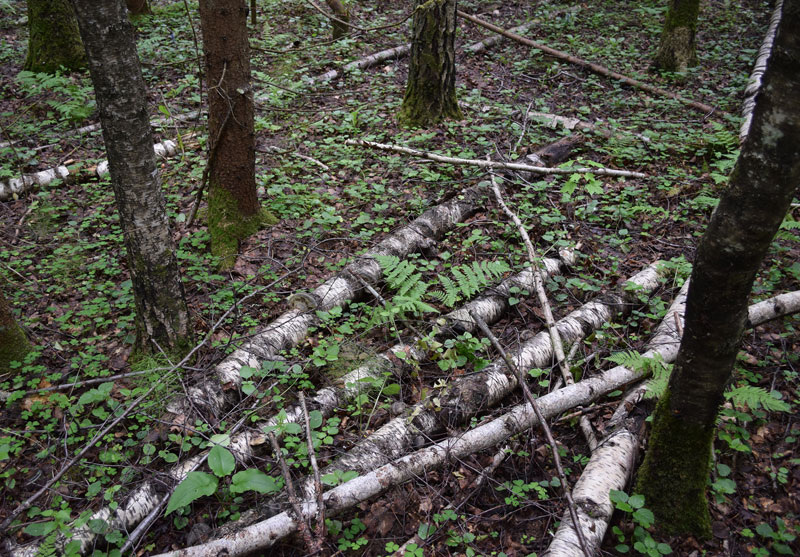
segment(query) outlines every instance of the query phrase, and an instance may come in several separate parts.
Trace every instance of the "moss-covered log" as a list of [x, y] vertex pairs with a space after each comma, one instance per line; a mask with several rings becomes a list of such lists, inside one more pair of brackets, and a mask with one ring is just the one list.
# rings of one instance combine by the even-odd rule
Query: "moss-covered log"
[[[10, 363], [15, 361], [20, 362], [30, 350], [30, 346], [24, 333], [15, 320], [8, 303], [0, 290], [0, 376], [11, 372]], [[3, 279], [0, 275], [0, 286], [3, 286]]]
[[71, 71], [84, 68], [86, 64], [86, 57], [73, 10], [68, 0], [27, 0], [29, 39], [27, 56], [23, 67], [26, 71], [53, 73], [61, 67]]
[[710, 471], [710, 457], [718, 413], [733, 367], [747, 319], [747, 302], [756, 273], [800, 183], [800, 50], [800, 0], [786, 0], [773, 51], [768, 63], [761, 92], [757, 98], [751, 129], [743, 145], [740, 157], [698, 248], [688, 296], [685, 330], [681, 347], [666, 394], [656, 409], [652, 435], [636, 490], [646, 496], [647, 506], [656, 514], [656, 524], [669, 533], [711, 536], [711, 526], [705, 490]]
[[667, 13], [658, 51], [654, 60], [655, 66], [668, 71], [685, 71], [688, 67], [696, 65], [695, 37], [700, 0], [671, 0]]
[[426, 127], [448, 118], [458, 119], [462, 117], [457, 103], [455, 91], [455, 60], [456, 0], [417, 0], [413, 21], [413, 32], [410, 67], [404, 99], [397, 118], [401, 124], [414, 127]]

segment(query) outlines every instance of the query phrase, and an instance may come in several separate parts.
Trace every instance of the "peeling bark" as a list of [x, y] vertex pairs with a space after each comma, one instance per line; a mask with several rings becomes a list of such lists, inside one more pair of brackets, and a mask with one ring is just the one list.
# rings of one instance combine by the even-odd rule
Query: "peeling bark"
[[[283, 350], [296, 345], [306, 336], [309, 327], [318, 322], [315, 311], [326, 311], [344, 304], [352, 300], [364, 290], [357, 276], [369, 283], [376, 283], [381, 277], [380, 265], [373, 259], [372, 255], [392, 255], [403, 256], [428, 246], [456, 223], [466, 218], [479, 209], [479, 202], [486, 190], [481, 187], [471, 187], [455, 198], [428, 210], [414, 221], [387, 237], [374, 248], [348, 265], [344, 270], [315, 289], [309, 296], [315, 301], [315, 307], [303, 307], [289, 310], [247, 341], [243, 346], [236, 350], [215, 368], [215, 377], [189, 389], [189, 400], [181, 400], [173, 403], [167, 408], [175, 414], [193, 414], [193, 407], [197, 407], [210, 418], [215, 419], [227, 408], [238, 400], [238, 388], [241, 384], [240, 369], [244, 366], [259, 368], [261, 363], [274, 357]], [[228, 400], [222, 390], [223, 385], [233, 387], [226, 391]]]

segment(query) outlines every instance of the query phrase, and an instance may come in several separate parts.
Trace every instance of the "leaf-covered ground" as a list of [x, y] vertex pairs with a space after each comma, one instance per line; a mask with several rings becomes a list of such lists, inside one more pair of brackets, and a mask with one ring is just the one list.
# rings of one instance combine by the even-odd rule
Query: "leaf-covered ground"
[[[347, 138], [362, 138], [462, 157], [516, 160], [574, 131], [545, 126], [531, 114], [542, 111], [598, 124], [604, 132], [588, 133], [571, 160], [646, 173], [643, 179], [508, 176], [503, 183], [509, 205], [519, 213], [542, 255], [581, 243], [578, 264], [547, 287], [558, 318], [656, 260], [669, 260], [676, 274], [626, 320], [593, 333], [578, 349], [572, 369], [582, 377], [609, 366], [610, 354], [642, 348], [688, 271], [695, 245], [736, 157], [741, 95], [771, 14], [769, 2], [704, 2], [698, 29], [698, 66], [680, 77], [650, 71], [666, 2], [459, 2], [459, 8], [508, 28], [533, 20], [527, 37], [718, 108], [709, 118], [672, 100], [657, 98], [506, 40], [477, 55], [462, 48], [489, 35], [465, 21], [458, 23], [457, 92], [465, 119], [424, 130], [401, 130], [394, 119], [404, 91], [408, 60], [396, 60], [319, 85], [309, 79], [347, 62], [408, 41], [408, 2], [350, 2], [357, 26], [377, 29], [331, 43], [326, 19], [301, 0], [259, 2], [258, 24], [251, 27], [254, 84], [257, 97], [258, 182], [264, 205], [282, 220], [244, 242], [236, 267], [226, 274], [215, 271], [203, 217], [187, 225], [205, 163], [205, 134], [176, 117], [200, 107], [196, 5], [189, 1], [192, 29], [183, 2], [153, 1], [155, 15], [136, 20], [139, 51], [159, 140], [183, 135], [182, 153], [160, 165], [195, 333], [211, 336], [194, 361], [109, 434], [23, 518], [13, 538], [19, 544], [68, 525], [83, 512], [123, 499], [140, 481], [197, 451], [212, 435], [228, 431], [253, 399], [215, 422], [177, 428], [160, 421], [167, 403], [201, 378], [245, 337], [283, 311], [291, 292], [313, 288], [388, 233], [465, 188], [489, 179], [479, 168], [434, 163], [345, 145]], [[4, 291], [36, 348], [14, 372], [0, 378], [0, 389], [10, 394], [0, 416], [1, 519], [43, 484], [110, 419], [158, 379], [169, 363], [155, 359], [131, 365], [133, 298], [110, 184], [85, 172], [0, 204], [0, 266]], [[402, 486], [329, 522], [325, 554], [386, 555], [420, 532], [406, 555], [526, 555], [544, 551], [564, 508], [551, 455], [539, 430], [509, 441], [507, 458], [477, 488], [474, 483], [495, 454], [482, 453]], [[663, 539], [677, 555], [766, 555], [797, 552], [799, 462], [797, 454], [798, 320], [790, 318], [747, 334], [734, 384], [761, 386], [792, 407], [784, 413], [729, 403], [721, 420], [711, 490], [714, 539]], [[64, 163], [91, 166], [105, 158], [100, 132], [76, 134], [69, 130], [96, 122], [88, 75], [42, 76], [20, 73], [27, 41], [24, 2], [0, 0], [1, 141], [15, 141], [0, 148], [0, 180]], [[290, 373], [266, 375], [253, 393], [263, 395], [252, 414], [267, 418], [304, 391], [330, 385], [353, 365], [429, 327], [437, 315], [430, 311], [387, 322], [369, 299], [329, 315], [304, 343], [285, 356]], [[408, 377], [390, 379], [379, 398], [357, 400], [319, 426], [318, 458], [323, 464], [386, 422], [398, 400], [410, 406], [495, 353], [463, 337]], [[444, 237], [433, 250], [410, 259], [431, 285], [460, 265], [489, 260], [520, 270], [526, 257], [518, 234], [492, 202]], [[156, 522], [138, 546], [142, 555], [188, 545], [266, 498], [222, 489]], [[800, 272], [795, 204], [755, 284], [755, 299], [799, 288]], [[493, 331], [510, 348], [542, 329], [542, 315], [533, 297], [522, 296]], [[573, 485], [590, 455], [573, 416], [555, 421], [554, 430]], [[630, 516], [619, 514], [603, 548], [612, 555], [638, 540]], [[308, 472], [303, 437], [289, 435], [283, 442], [295, 475]], [[601, 434], [619, 393], [591, 407], [588, 415]], [[265, 444], [254, 462], [236, 465], [280, 475]], [[125, 532], [105, 532], [97, 552], [112, 551], [124, 542]], [[299, 537], [281, 544], [279, 554], [306, 554]], [[33, 389], [95, 380], [59, 391], [32, 393]], [[540, 394], [551, 388], [548, 370], [537, 379]], [[444, 313], [442, 301], [428, 296], [424, 302]], [[381, 296], [391, 301], [394, 291], [383, 284]], [[101, 381], [133, 370], [142, 374]]]

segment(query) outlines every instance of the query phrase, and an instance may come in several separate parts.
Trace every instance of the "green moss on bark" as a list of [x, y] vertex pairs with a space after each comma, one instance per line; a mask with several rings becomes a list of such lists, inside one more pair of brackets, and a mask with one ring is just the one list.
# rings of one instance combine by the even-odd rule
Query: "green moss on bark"
[[212, 185], [208, 203], [208, 225], [211, 238], [211, 253], [219, 261], [219, 268], [224, 270], [232, 268], [235, 263], [240, 241], [256, 232], [263, 227], [277, 223], [278, 219], [270, 212], [262, 208], [253, 215], [249, 216], [242, 215], [237, 201], [230, 192], [221, 187]]
[[83, 69], [86, 65], [86, 57], [73, 10], [67, 0], [28, 0], [28, 18], [29, 36], [28, 53], [23, 67], [26, 71], [53, 73], [61, 67], [71, 70]]
[[[670, 395], [669, 390], [661, 399], [655, 411], [653, 430], [650, 435], [650, 446], [639, 472], [635, 492], [645, 495], [646, 505], [655, 515], [657, 528], [669, 534], [691, 534], [704, 539], [711, 537], [711, 523], [706, 494], [711, 462], [710, 458], [715, 430], [688, 423], [671, 414], [669, 403]], [[665, 447], [663, 451], [654, 451], [653, 447]]]
[[[17, 324], [4, 297], [0, 294], [0, 374], [5, 374], [11, 372], [10, 363], [15, 361], [21, 362], [30, 350], [30, 345], [23, 331]], [[0, 284], [2, 284], [2, 279], [0, 276]]]
[[653, 62], [659, 68], [670, 71], [685, 71], [688, 67], [696, 65], [695, 35], [699, 10], [699, 0], [672, 0], [667, 13], [664, 27], [662, 33], [658, 52]]

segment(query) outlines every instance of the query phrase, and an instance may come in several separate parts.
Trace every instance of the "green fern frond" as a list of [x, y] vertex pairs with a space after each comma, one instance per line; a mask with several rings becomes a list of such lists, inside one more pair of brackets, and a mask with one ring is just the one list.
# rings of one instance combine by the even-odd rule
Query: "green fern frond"
[[444, 290], [434, 290], [429, 293], [432, 297], [448, 307], [453, 307], [459, 298], [457, 284], [450, 278], [444, 275], [439, 277], [440, 282]]
[[605, 359], [607, 360], [642, 374], [652, 376], [647, 384], [647, 390], [645, 398], [652, 398], [661, 396], [666, 389], [672, 368], [671, 364], [666, 364], [658, 353], [652, 357], [645, 357], [639, 353], [634, 351], [628, 351], [614, 354]]
[[745, 385], [733, 389], [725, 393], [725, 398], [729, 400], [734, 404], [738, 406], [746, 406], [753, 411], [759, 408], [769, 411], [777, 411], [786, 412], [791, 410], [791, 406], [787, 403], [779, 398], [779, 393], [775, 391], [768, 392], [763, 388], [750, 385]]

